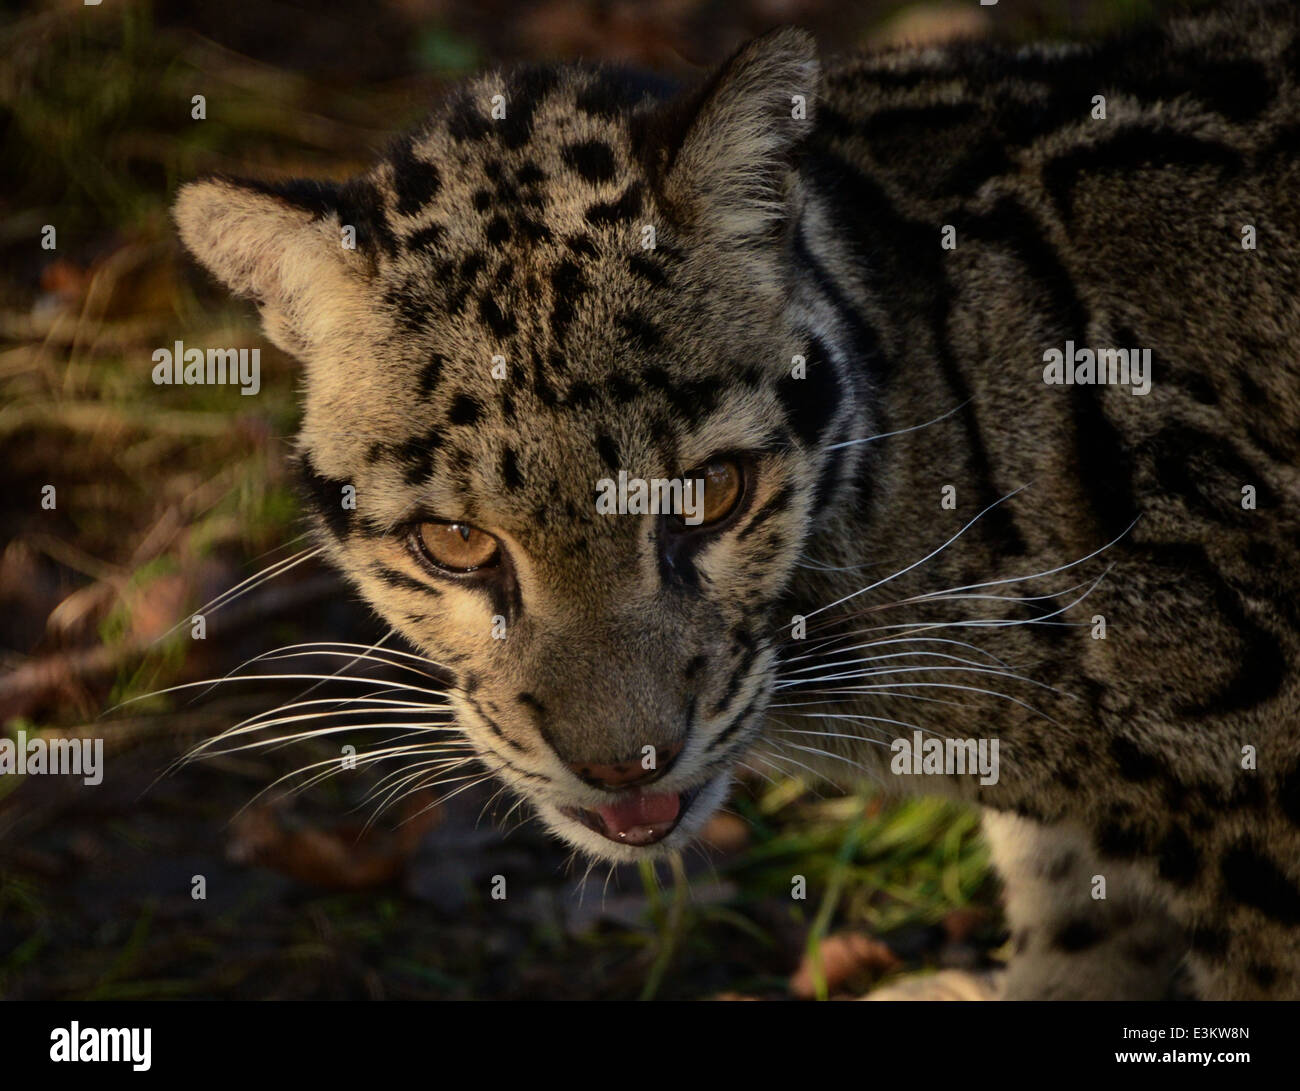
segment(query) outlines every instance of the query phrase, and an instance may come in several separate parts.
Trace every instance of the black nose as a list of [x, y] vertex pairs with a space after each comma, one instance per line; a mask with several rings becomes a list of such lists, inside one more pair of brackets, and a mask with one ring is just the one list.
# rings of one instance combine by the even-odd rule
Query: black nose
[[683, 748], [681, 742], [658, 747], [655, 754], [655, 768], [644, 769], [640, 758], [614, 763], [580, 762], [568, 763], [568, 768], [578, 777], [591, 786], [608, 790], [628, 789], [650, 783], [662, 776], [670, 769]]

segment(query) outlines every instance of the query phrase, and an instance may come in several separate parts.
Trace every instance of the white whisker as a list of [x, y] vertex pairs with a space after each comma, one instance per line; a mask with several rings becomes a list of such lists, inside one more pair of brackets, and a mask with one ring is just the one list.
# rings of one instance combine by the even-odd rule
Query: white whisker
[[1025, 489], [1028, 485], [1022, 485], [987, 506], [978, 513], [959, 530], [942, 544], [918, 560], [886, 577], [806, 614], [805, 617], [811, 617], [840, 605], [887, 583], [922, 565], [949, 547], [986, 514], [993, 509]]
[[827, 450], [831, 451], [869, 443], [899, 435], [905, 434], [929, 427], [950, 417], [968, 405], [971, 399], [968, 399], [947, 412], [924, 423], [893, 431], [852, 440], [843, 441], [829, 446]]
[[1077, 696], [1045, 683], [1017, 674], [981, 666], [950, 667], [946, 666], [902, 666], [898, 667], [881, 667], [844, 672], [788, 681], [777, 681], [775, 689], [780, 690], [801, 686], [879, 676], [888, 676], [921, 672], [957, 672], [983, 674], [1010, 678], [1051, 692], [1061, 696], [1077, 700]]
[[322, 553], [322, 546], [302, 551], [283, 560], [276, 562], [224, 592], [189, 615], [150, 643], [149, 647], [155, 647], [190, 622], [194, 616], [211, 614], [241, 597], [259, 585], [287, 572]]

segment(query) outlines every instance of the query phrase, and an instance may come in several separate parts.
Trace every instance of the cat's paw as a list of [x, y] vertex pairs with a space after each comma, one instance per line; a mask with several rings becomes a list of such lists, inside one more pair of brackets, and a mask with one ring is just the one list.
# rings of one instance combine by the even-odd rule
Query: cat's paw
[[996, 1000], [1000, 998], [1005, 976], [1004, 970], [973, 972], [957, 970], [942, 970], [934, 973], [914, 974], [891, 982], [865, 995], [861, 1000], [876, 1001], [953, 1001]]

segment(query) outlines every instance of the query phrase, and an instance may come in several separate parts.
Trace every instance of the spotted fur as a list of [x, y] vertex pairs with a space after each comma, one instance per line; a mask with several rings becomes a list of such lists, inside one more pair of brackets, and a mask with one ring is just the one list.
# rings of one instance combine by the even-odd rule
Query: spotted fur
[[[564, 839], [601, 858], [634, 859], [647, 851], [596, 836], [561, 810], [608, 800], [573, 765], [632, 763], [647, 744], [678, 754], [655, 790], [700, 792], [660, 849], [679, 849], [722, 801], [741, 755], [846, 781], [864, 774], [899, 789], [887, 743], [916, 726], [943, 736], [999, 738], [1003, 768], [995, 786], [954, 775], [922, 784], [990, 807], [995, 858], [1006, 874], [1016, 953], [1007, 981], [1008, 996], [1161, 995], [1179, 984], [1208, 997], [1300, 996], [1300, 363], [1300, 176], [1300, 22], [1291, 3], [1258, 2], [1095, 45], [1005, 50], [982, 45], [890, 53], [820, 68], [808, 36], [783, 30], [750, 43], [699, 88], [683, 90], [619, 71], [566, 65], [488, 74], [466, 83], [364, 176], [344, 184], [206, 179], [183, 188], [175, 209], [183, 241], [222, 281], [260, 304], [268, 336], [305, 364], [301, 464], [327, 552], [377, 611], [450, 678], [458, 724], [487, 763]], [[594, 483], [622, 469], [641, 477], [673, 477], [721, 452], [742, 457], [750, 470], [742, 506], [722, 531], [683, 545], [656, 518], [597, 516]], [[429, 516], [485, 527], [505, 545], [509, 571], [488, 585], [433, 576], [408, 549], [408, 527]], [[1043, 352], [1066, 344], [1151, 348], [1153, 389], [1044, 385]]]

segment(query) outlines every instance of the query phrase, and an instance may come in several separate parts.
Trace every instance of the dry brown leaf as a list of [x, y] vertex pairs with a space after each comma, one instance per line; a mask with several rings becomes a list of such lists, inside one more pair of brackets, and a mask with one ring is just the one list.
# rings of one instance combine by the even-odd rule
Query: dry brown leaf
[[406, 804], [403, 821], [392, 831], [352, 823], [329, 828], [290, 825], [287, 813], [271, 805], [248, 810], [236, 820], [227, 853], [231, 860], [265, 867], [311, 885], [333, 889], [357, 890], [383, 885], [400, 876], [424, 834], [442, 821], [441, 809], [430, 805], [429, 793], [415, 793]]
[[940, 922], [949, 943], [964, 943], [989, 920], [990, 915], [987, 910], [977, 907], [966, 907], [950, 910]]
[[65, 259], [56, 259], [41, 269], [40, 284], [42, 292], [54, 297], [64, 305], [71, 306], [79, 302], [85, 294], [91, 279], [91, 274], [89, 270]]
[[741, 851], [750, 843], [751, 833], [749, 826], [741, 819], [735, 815], [719, 812], [712, 816], [699, 833], [700, 840], [719, 852], [726, 854], [733, 854]]
[[[820, 945], [821, 965], [828, 992], [832, 994], [851, 983], [857, 986], [864, 986], [902, 967], [902, 962], [886, 944], [879, 940], [857, 932], [840, 932], [826, 937]], [[789, 990], [794, 997], [811, 1000], [816, 994], [812, 956], [806, 953], [798, 969], [790, 979]]]

